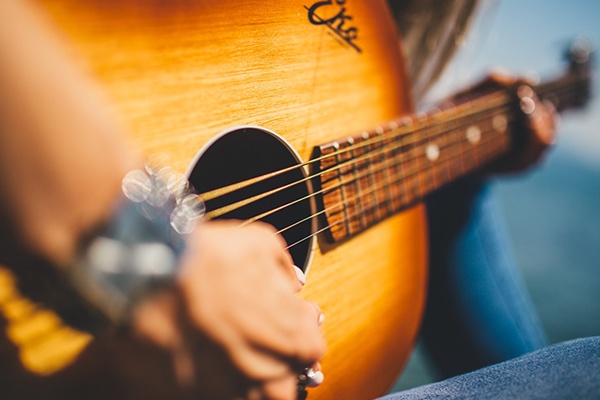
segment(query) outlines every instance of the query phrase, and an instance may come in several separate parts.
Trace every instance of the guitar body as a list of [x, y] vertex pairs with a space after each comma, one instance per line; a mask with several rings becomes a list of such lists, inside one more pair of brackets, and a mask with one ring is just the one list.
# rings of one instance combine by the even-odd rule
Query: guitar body
[[[113, 0], [40, 0], [39, 7], [50, 15], [66, 42], [103, 87], [131, 131], [135, 142], [147, 153], [168, 153], [172, 165], [182, 171], [189, 168], [199, 150], [217, 134], [238, 126], [259, 126], [277, 133], [307, 162], [315, 146], [377, 127], [412, 110], [409, 88], [394, 23], [384, 0], [306, 1], [223, 0], [218, 2], [181, 0], [124, 2]], [[386, 393], [400, 373], [415, 342], [424, 305], [426, 281], [426, 227], [423, 206], [417, 205], [339, 244], [325, 246], [321, 240], [315, 243], [302, 296], [319, 303], [326, 317], [323, 327], [329, 349], [322, 363], [326, 379], [321, 387], [309, 390], [309, 399], [369, 399]]]

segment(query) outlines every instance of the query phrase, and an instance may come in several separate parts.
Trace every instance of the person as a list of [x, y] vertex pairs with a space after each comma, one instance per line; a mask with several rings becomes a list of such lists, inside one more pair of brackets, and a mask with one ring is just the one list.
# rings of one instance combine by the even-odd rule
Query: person
[[[510, 244], [502, 216], [489, 184], [489, 177], [524, 172], [540, 162], [556, 139], [552, 104], [546, 102], [537, 106], [535, 113], [529, 120], [530, 140], [520, 156], [502, 160], [487, 168], [485, 172], [459, 181], [434, 193], [426, 199], [429, 233], [429, 284], [426, 311], [421, 331], [421, 343], [438, 376], [446, 378], [516, 357], [540, 348], [547, 344], [544, 332], [521, 277]], [[423, 102], [431, 88], [438, 80], [482, 12], [482, 2], [477, 0], [457, 1], [388, 1], [396, 19], [405, 53], [416, 103]], [[471, 90], [490, 85], [515, 85], [514, 79], [496, 72]]]
[[[600, 368], [597, 358], [600, 348], [600, 338], [594, 337], [548, 346], [543, 330], [518, 271], [499, 209], [488, 182], [491, 176], [525, 171], [538, 163], [556, 139], [553, 106], [549, 103], [535, 105], [539, 113], [528, 120], [529, 142], [518, 158], [506, 158], [488, 168], [485, 172], [462, 180], [431, 195], [426, 202], [430, 236], [429, 240], [430, 274], [428, 301], [421, 332], [421, 341], [427, 356], [442, 381], [385, 396], [384, 400], [445, 398], [450, 399], [474, 398], [479, 399], [512, 398], [535, 399], [596, 398], [600, 392], [597, 378]], [[461, 41], [479, 5], [479, 1], [390, 1], [402, 34], [416, 99], [423, 98], [435, 80], [439, 77]], [[497, 75], [482, 84], [511, 84], [509, 77]]]
[[600, 337], [588, 337], [548, 346], [517, 358], [444, 380], [382, 397], [381, 400], [470, 399], [552, 399], [558, 400], [571, 399], [597, 399], [600, 394], [600, 384], [598, 378], [600, 371]]
[[[14, 366], [14, 349], [3, 348], [2, 390], [8, 397], [57, 398], [105, 397], [140, 398], [294, 398], [298, 373], [308, 368], [318, 369], [318, 362], [324, 350], [319, 328], [320, 314], [317, 306], [294, 296], [303, 281], [271, 229], [259, 224], [233, 230], [231, 223], [207, 223], [197, 227], [194, 223], [184, 246], [161, 217], [154, 220], [132, 213], [131, 204], [149, 188], [151, 193], [162, 193], [160, 169], [151, 164], [142, 169], [138, 156], [118, 138], [122, 128], [113, 125], [103, 99], [88, 81], [67, 60], [61, 48], [28, 3], [0, 1], [0, 92], [4, 94], [0, 103], [0, 179], [4, 189], [0, 205], [1, 232], [0, 261], [12, 269], [25, 293], [40, 297], [49, 294], [43, 283], [62, 285], [65, 276], [78, 293], [64, 292], [94, 305], [89, 309], [72, 309], [72, 299], [46, 297], [40, 300], [56, 304], [63, 315], [74, 323], [83, 323], [98, 333], [98, 337], [58, 381], [33, 379]], [[169, 236], [161, 229], [152, 238], [151, 259], [139, 258], [135, 250], [142, 244], [135, 231], [131, 243], [123, 241], [123, 230], [131, 229], [130, 218], [137, 224], [169, 229]], [[118, 325], [125, 318], [130, 323], [113, 334], [110, 343], [102, 339], [106, 319]], [[114, 297], [94, 292], [94, 284], [104, 285], [112, 274], [120, 278], [114, 282]], [[126, 200], [121, 197], [121, 177], [133, 170], [132, 185], [125, 185]], [[94, 255], [97, 245], [115, 261], [106, 265]], [[161, 208], [165, 204], [144, 194], [140, 202]], [[37, 74], [37, 59], [44, 58], [46, 74]], [[168, 269], [145, 268], [158, 258]], [[140, 286], [130, 285], [129, 268], [135, 272], [137, 283], [143, 278]], [[228, 244], [233, 241], [238, 244], [233, 252]], [[86, 270], [93, 263], [96, 275]], [[181, 195], [179, 188], [167, 198]]]
[[[246, 398], [291, 399], [296, 393], [298, 375], [306, 369], [315, 368], [324, 351], [317, 305], [296, 296], [304, 276], [294, 266], [282, 240], [269, 226], [259, 223], [234, 230], [235, 222], [206, 222], [183, 239], [160, 219], [152, 220], [131, 211], [131, 201], [121, 194], [122, 179], [129, 170], [150, 179], [132, 146], [123, 141], [123, 128], [117, 126], [106, 101], [88, 77], [79, 70], [32, 3], [23, 1], [0, 1], [0, 182], [3, 192], [0, 202], [0, 261], [17, 276], [21, 290], [32, 298], [56, 306], [65, 319], [91, 329], [97, 336], [77, 361], [51, 380], [29, 375], [19, 364], [15, 350], [7, 340], [2, 340], [0, 385], [3, 398], [201, 398], [205, 399]], [[124, 264], [122, 270], [86, 272], [88, 264], [102, 261], [93, 255], [95, 245], [113, 255], [114, 267]], [[157, 229], [154, 237], [136, 239], [135, 224]], [[96, 307], [72, 309], [77, 302], [67, 295], [76, 296]], [[108, 295], [96, 291], [98, 285], [110, 284]], [[57, 289], [67, 275], [69, 283], [63, 292]], [[123, 237], [135, 238], [122, 249]], [[44, 59], [44, 73], [39, 73], [39, 60]], [[110, 335], [104, 333], [113, 326], [120, 328]], [[139, 259], [136, 250], [145, 245], [143, 255]], [[68, 293], [67, 287], [78, 286], [76, 293]], [[133, 286], [127, 274], [135, 274]]]

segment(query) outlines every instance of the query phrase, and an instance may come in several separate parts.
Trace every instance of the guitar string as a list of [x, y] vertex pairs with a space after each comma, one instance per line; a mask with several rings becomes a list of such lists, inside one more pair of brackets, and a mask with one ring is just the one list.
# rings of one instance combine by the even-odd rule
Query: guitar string
[[[362, 214], [365, 211], [356, 207], [356, 211], [350, 214], [346, 217], [322, 227], [316, 231], [306, 236], [287, 246], [286, 249], [289, 249], [324, 232], [333, 227], [340, 224], [346, 224], [346, 231], [350, 231], [347, 224], [348, 222]], [[407, 207], [421, 199], [423, 196], [414, 198], [411, 202], [405, 203], [395, 210], [386, 215], [387, 217], [395, 212], [400, 211], [403, 207]], [[299, 225], [299, 223], [304, 222], [312, 218], [318, 214], [319, 215], [327, 211], [323, 210], [292, 225]], [[343, 206], [345, 202], [341, 201], [327, 209], [330, 210]], [[361, 228], [361, 230], [378, 222], [382, 219], [376, 219], [370, 224]], [[346, 238], [360, 231], [359, 229], [357, 232], [350, 232], [343, 237]], [[283, 228], [274, 234], [279, 234], [288, 228]], [[491, 158], [485, 161], [489, 162], [494, 159]], [[395, 181], [402, 181], [401, 177]], [[382, 189], [381, 185], [378, 189]], [[495, 140], [492, 138], [488, 140]], [[460, 157], [459, 153], [458, 157]]]
[[[350, 231], [347, 222], [365, 212], [365, 210], [358, 207], [356, 207], [356, 211], [352, 214], [348, 215], [347, 217], [325, 226], [305, 237], [287, 246], [286, 249], [289, 249], [331, 228], [336, 225], [342, 224], [346, 224], [346, 230]], [[284, 231], [290, 228], [315, 217], [316, 216], [327, 212], [338, 207], [343, 207], [345, 202], [341, 201], [332, 206], [308, 217], [278, 231], [274, 234], [280, 234]], [[489, 134], [484, 136], [489, 140], [487, 142], [502, 139], [502, 135], [490, 136]], [[499, 153], [479, 164], [479, 165], [483, 165], [491, 161], [501, 153]], [[409, 206], [412, 202], [408, 202], [400, 206], [398, 210], [391, 211], [388, 215], [400, 210], [403, 207]], [[345, 185], [351, 184], [356, 182], [356, 179], [351, 181], [340, 184], [338, 188]], [[459, 149], [457, 157], [462, 158], [463, 154]], [[382, 186], [371, 190], [373, 192], [382, 189]], [[441, 186], [434, 187], [432, 190], [434, 190], [449, 182], [443, 182]], [[343, 237], [348, 237], [354, 234], [352, 231]], [[382, 220], [380, 219], [374, 219], [373, 224]], [[353, 196], [356, 197], [364, 196], [364, 193]], [[404, 178], [398, 178], [393, 183], [400, 181]], [[422, 197], [413, 199], [413, 201], [418, 200]], [[377, 207], [376, 203], [372, 208]], [[434, 169], [433, 165], [430, 169]], [[488, 147], [493, 149], [493, 147], [489, 146]], [[472, 166], [477, 168], [477, 165]], [[350, 199], [346, 199], [347, 202]], [[513, 121], [508, 122], [512, 123]]]
[[[358, 193], [354, 196], [338, 202], [333, 205], [306, 217], [283, 228], [275, 233], [280, 234], [315, 217], [339, 207], [343, 206], [347, 202], [355, 200], [363, 196], [371, 194], [392, 184], [409, 180], [416, 180], [414, 172], [418, 170], [416, 169], [403, 176], [406, 171], [396, 174], [397, 179], [391, 180], [386, 178], [384, 185], [379, 187], [375, 186], [367, 192]], [[326, 191], [332, 191], [354, 183], [367, 176], [370, 172], [360, 176], [356, 176], [354, 180], [342, 182], [335, 186], [331, 186], [308, 195], [289, 203], [263, 213], [244, 221], [239, 227], [242, 227], [271, 215], [287, 207], [309, 199]], [[452, 154], [445, 160], [440, 161], [440, 163], [444, 162], [449, 163], [453, 162], [458, 158], [463, 159], [464, 153], [460, 148], [458, 151]], [[466, 168], [463, 167], [461, 173], [464, 174], [478, 166], [477, 161], [475, 164]], [[456, 146], [455, 142], [443, 148], [445, 154]], [[400, 206], [390, 211], [386, 216], [402, 208], [406, 204], [400, 204]], [[439, 163], [431, 166], [428, 170], [440, 169]], [[440, 185], [434, 184], [434, 186], [438, 188], [449, 182], [452, 178], [448, 178], [448, 180]], [[380, 221], [383, 218], [375, 218]], [[374, 206], [369, 208], [375, 208], [377, 204]], [[491, 139], [483, 139], [488, 141]], [[416, 195], [415, 199], [419, 198]], [[404, 202], [408, 204], [411, 202]]]
[[[345, 218], [339, 221], [337, 221], [322, 228], [308, 236], [288, 246], [290, 248], [318, 234], [323, 231], [328, 229], [335, 225], [343, 223], [346, 224], [348, 220], [350, 220], [360, 214], [364, 213], [364, 208], [357, 207], [355, 213], [349, 215]], [[305, 218], [284, 228], [277, 232], [277, 234], [280, 234], [286, 230], [298, 225], [301, 223], [311, 219], [318, 215], [322, 214], [332, 209], [343, 206], [344, 202], [339, 202], [335, 204], [327, 209], [322, 210], [311, 216]], [[355, 184], [361, 177], [355, 177], [355, 179], [351, 181], [346, 182], [342, 182], [338, 187], [351, 184]], [[345, 201], [351, 200], [365, 196], [365, 193], [358, 193], [357, 191], [357, 195], [353, 196], [354, 198], [348, 199]], [[269, 214], [279, 211], [289, 205], [285, 205], [281, 207], [278, 207], [276, 210], [272, 210]], [[428, 170], [432, 170], [438, 168], [439, 170], [439, 163], [431, 166]], [[449, 145], [445, 146], [447, 148], [456, 146], [457, 142], [455, 141]], [[390, 161], [384, 157], [384, 166], [385, 168]], [[382, 188], [380, 187], [376, 187], [371, 190], [372, 193]], [[267, 215], [260, 215], [252, 220], [263, 218]], [[402, 177], [400, 178], [393, 181], [406, 180], [406, 177]], [[463, 155], [459, 148], [458, 157], [462, 157]], [[373, 224], [382, 219], [378, 218], [375, 218]], [[376, 209], [377, 204], [374, 206], [367, 208], [369, 209]], [[498, 138], [498, 136], [494, 136], [489, 140], [494, 140], [494, 138]], [[434, 190], [438, 186], [434, 182]], [[410, 204], [406, 203], [405, 205], [401, 205], [399, 209], [403, 206]], [[511, 123], [513, 121], [507, 121], [507, 124]], [[484, 137], [490, 137], [487, 133]], [[327, 190], [333, 190], [330, 186]], [[292, 203], [296, 203], [301, 200], [297, 200]], [[419, 199], [416, 196], [414, 200]], [[393, 210], [387, 213], [389, 215]], [[458, 130], [455, 127], [454, 131]], [[476, 161], [475, 166], [478, 164]], [[446, 162], [450, 162], [448, 159]]]
[[[322, 189], [278, 207], [260, 214], [245, 221], [241, 225], [243, 226], [264, 218], [285, 208], [306, 200], [329, 191], [335, 190], [354, 182], [357, 182], [376, 173], [387, 171], [394, 167], [401, 166], [401, 164], [411, 163], [418, 159], [422, 159], [425, 153], [415, 156], [417, 157], [407, 158], [405, 153], [399, 153], [391, 158], [382, 157], [383, 162], [378, 162], [380, 168], [373, 171], [372, 167], [372, 163], [369, 163], [369, 170], [363, 170], [357, 174], [354, 170], [354, 180], [342, 182], [336, 186], [332, 186]], [[449, 142], [439, 148], [440, 153], [448, 154], [448, 151], [458, 147], [457, 153], [462, 156], [464, 152], [462, 148], [465, 141], [465, 136], [461, 135], [459, 139]], [[405, 178], [411, 178], [420, 173], [426, 173], [433, 170], [441, 168], [440, 164], [445, 161], [440, 159], [434, 164], [430, 164], [430, 167], [420, 170], [417, 166], [409, 171], [404, 170]], [[483, 140], [488, 140], [489, 133], [497, 130], [493, 128], [488, 130], [482, 131]], [[486, 142], [478, 143], [479, 148], [486, 146]], [[507, 125], [514, 121], [507, 120]], [[329, 172], [332, 170], [327, 170], [323, 172]], [[388, 183], [394, 183], [397, 181], [392, 181]], [[457, 131], [464, 132], [457, 128]], [[354, 199], [345, 199], [349, 201]], [[366, 194], [373, 192], [371, 191]]]
[[[411, 137], [405, 134], [404, 138], [395, 138], [377, 137], [379, 143], [385, 140], [395, 140], [388, 144], [384, 144], [357, 157], [348, 159], [332, 167], [302, 178], [271, 190], [210, 211], [205, 216], [208, 220], [230, 212], [234, 210], [275, 194], [287, 189], [298, 184], [306, 182], [325, 174], [341, 170], [347, 167], [353, 167], [360, 162], [367, 161], [375, 156], [379, 156], [391, 151], [400, 149], [407, 146], [413, 146], [417, 144], [431, 142], [435, 138], [441, 137], [451, 132], [451, 130], [443, 129], [434, 135], [430, 134], [422, 137]], [[415, 136], [420, 131], [431, 131], [433, 127], [425, 127], [415, 131]], [[469, 118], [468, 123], [463, 125], [465, 127], [474, 125], [474, 118]], [[496, 114], [489, 115], [475, 121], [486, 121]], [[349, 152], [356, 149], [349, 145]], [[329, 154], [325, 158], [333, 157]], [[509, 110], [503, 110], [504, 113]], [[201, 193], [200, 197], [204, 199]]]
[[[423, 170], [419, 170], [415, 165], [411, 165], [412, 169], [408, 170], [404, 168], [391, 177], [395, 180], [383, 182], [381, 186], [375, 185], [365, 192], [361, 192], [357, 189], [357, 194], [353, 196], [315, 213], [279, 230], [277, 233], [281, 233], [307, 220], [331, 210], [344, 205], [344, 203], [353, 201], [373, 193], [395, 183], [418, 182], [419, 173], [438, 170], [438, 174], [443, 163], [450, 163], [459, 158], [464, 161], [465, 154], [460, 143], [456, 141], [448, 144], [439, 150], [449, 155], [444, 159], [440, 159], [434, 164]], [[359, 180], [367, 177], [370, 171], [364, 171], [364, 173], [359, 175], [354, 174], [354, 179], [343, 181], [340, 177], [340, 183], [309, 194], [303, 197], [253, 217], [241, 223], [240, 226], [244, 226], [280, 211], [285, 208], [306, 200], [326, 192], [330, 192], [351, 185], [357, 185]], [[406, 156], [401, 153], [390, 159], [384, 159], [381, 166], [377, 171], [389, 170], [391, 166], [397, 166], [401, 163], [394, 163], [397, 159]], [[488, 133], [495, 131], [493, 128], [482, 133], [483, 137], [483, 142], [478, 143], [479, 147], [489, 147], [491, 141], [498, 139], [499, 135], [493, 136]], [[463, 168], [463, 174], [477, 167], [480, 161], [475, 161], [473, 164]], [[420, 193], [409, 201], [405, 201], [407, 204], [422, 197], [426, 193]], [[386, 216], [404, 206], [406, 204], [402, 204], [388, 212]], [[423, 157], [422, 155], [408, 160], [410, 162]], [[376, 209], [376, 204], [368, 209]], [[408, 191], [413, 193], [414, 186]], [[434, 188], [441, 186], [434, 183]], [[391, 199], [386, 199], [386, 201], [391, 201]], [[442, 182], [443, 185], [448, 182]]]
[[[438, 136], [443, 136], [454, 129], [443, 130], [434, 135], [426, 135], [422, 138], [415, 134], [421, 131], [430, 131], [435, 127], [444, 127], [447, 122], [441, 124], [437, 124], [427, 125], [412, 132], [415, 139], [404, 144], [398, 145], [399, 141], [392, 142], [393, 147], [379, 147], [374, 151], [368, 152], [356, 158], [352, 158], [329, 169], [303, 178], [300, 180], [247, 199], [242, 200], [219, 209], [213, 210], [206, 215], [206, 218], [210, 219], [227, 213], [279, 192], [297, 184], [301, 183], [335, 170], [341, 170], [342, 168], [354, 166], [356, 164], [377, 155], [379, 155], [402, 146], [413, 145], [418, 142], [424, 142]], [[385, 138], [380, 136], [376, 138], [378, 142], [393, 140], [393, 137]], [[359, 146], [350, 146], [343, 149], [349, 152], [354, 150]], [[472, 122], [474, 120], [473, 115], [462, 118]], [[323, 159], [334, 156], [334, 154], [327, 154]], [[286, 169], [287, 171], [299, 166], [293, 166]], [[451, 120], [456, 123], [459, 118], [455, 118]], [[489, 119], [493, 115], [481, 119], [484, 120]], [[270, 173], [271, 177], [278, 172]], [[497, 110], [493, 110], [492, 113], [497, 113]]]
[[543, 98], [547, 97], [555, 93], [563, 91], [569, 91], [573, 94], [581, 93], [581, 89], [579, 86], [589, 87], [590, 77], [589, 75], [575, 75], [569, 74], [552, 81], [544, 82], [534, 87], [536, 93]]
[[[438, 113], [434, 114], [417, 113], [410, 116], [405, 116], [390, 123], [392, 127], [382, 133], [392, 134], [387, 139], [394, 139], [412, 133], [416, 134], [421, 130], [425, 130], [453, 122], [462, 119], [468, 119], [480, 113], [493, 110], [495, 106], [483, 107], [478, 108], [472, 105], [483, 103], [488, 106], [491, 102], [489, 96], [498, 96], [502, 98], [509, 96], [509, 100], [497, 106], [507, 106], [514, 102], [514, 98], [505, 90], [499, 90], [456, 105], [449, 103], [442, 103], [440, 107], [450, 107], [446, 109], [438, 109]], [[333, 153], [327, 154], [317, 158], [257, 177], [206, 192], [199, 195], [206, 201], [225, 195], [262, 181], [311, 164], [352, 151], [357, 148], [365, 147], [381, 141], [380, 136], [374, 136], [360, 142], [356, 145], [344, 148]], [[589, 80], [581, 76], [569, 79], [562, 79], [574, 81], [568, 85], [563, 83], [560, 87], [558, 83], [553, 84], [560, 89], [551, 89], [551, 84], [547, 83], [538, 85], [542, 91], [557, 95], [563, 92], [572, 92], [577, 84], [584, 84]], [[453, 116], [445, 120], [440, 120], [445, 113], [449, 113]], [[431, 119], [435, 121], [430, 127], [423, 124]], [[419, 123], [424, 125], [419, 127]]]
[[[263, 180], [297, 168], [325, 159], [336, 156], [343, 153], [349, 152], [353, 152], [355, 149], [367, 146], [371, 144], [375, 141], [380, 142], [384, 139], [376, 136], [364, 141], [360, 142], [358, 146], [350, 146], [336, 152], [312, 160], [306, 163], [292, 166], [280, 171], [276, 171], [261, 177], [252, 178], [251, 180], [246, 181], [247, 185], [242, 183], [238, 183], [231, 185], [229, 193], [230, 193], [234, 190], [238, 190], [253, 183], [257, 183]], [[414, 130], [413, 133], [418, 133], [419, 130], [424, 130], [426, 131], [431, 129], [436, 126], [434, 125], [443, 126], [443, 124], [448, 122], [443, 121], [437, 124], [432, 124], [432, 126], [425, 126]], [[342, 168], [356, 162], [362, 161], [362, 158], [369, 157], [374, 154], [367, 154], [363, 157], [346, 162], [344, 165], [338, 165], [338, 168]], [[461, 115], [449, 119], [449, 122], [454, 122], [456, 126], [456, 120], [461, 119]], [[439, 112], [437, 115], [429, 116], [430, 119], [442, 118]], [[468, 114], [462, 118], [466, 119], [474, 117], [473, 114]], [[213, 192], [221, 190], [223, 195], [227, 193], [222, 190], [229, 188], [227, 187], [219, 189], [217, 189]], [[468, 103], [466, 105], [467, 111], [470, 107], [472, 110], [472, 104]], [[315, 176], [310, 176], [302, 181], [305, 181], [314, 177]], [[566, 91], [570, 90], [567, 86], [562, 86]], [[451, 108], [450, 112], [454, 111], [454, 115], [457, 107], [453, 107], [453, 111]], [[396, 134], [395, 137], [400, 137], [402, 132], [400, 134]], [[382, 151], [387, 151], [390, 149], [383, 148]], [[422, 139], [416, 138], [415, 142]], [[546, 87], [544, 91], [549, 91]], [[390, 136], [390, 138], [394, 138], [394, 136]], [[583, 81], [583, 78], [578, 80]], [[203, 196], [206, 200], [206, 195]]]
[[[376, 156], [385, 156], [385, 154], [393, 151], [408, 147], [414, 148], [416, 144], [427, 143], [432, 142], [434, 138], [438, 138], [450, 134], [454, 130], [443, 130], [435, 135], [428, 133], [432, 128], [428, 127], [415, 131], [415, 134], [424, 130], [425, 136], [415, 140], [396, 141], [392, 142], [390, 146], [383, 145], [382, 147], [378, 147], [373, 151], [362, 154], [358, 157], [352, 158], [331, 168], [323, 170], [295, 181], [259, 194], [238, 201], [207, 212], [204, 219], [212, 219], [228, 213], [273, 195], [281, 192], [294, 186], [311, 180], [322, 175], [338, 171], [348, 167], [354, 168], [359, 162], [368, 161]], [[486, 121], [495, 115], [482, 117], [480, 121]], [[504, 110], [496, 115], [506, 115]], [[457, 141], [458, 144], [464, 140], [464, 138]], [[468, 125], [473, 126], [472, 119]], [[379, 138], [380, 142], [386, 138]], [[463, 127], [468, 126], [465, 123]], [[413, 161], [409, 158], [407, 161]]]
[[[379, 136], [375, 135], [358, 143], [357, 145], [339, 150], [335, 152], [321, 156], [317, 158], [256, 177], [252, 178], [200, 194], [205, 201], [211, 200], [262, 181], [282, 174], [297, 169], [352, 151], [353, 148], [360, 148], [375, 144], [381, 140]], [[401, 117], [389, 123], [390, 127], [383, 131], [384, 134], [390, 134], [389, 139], [395, 139], [412, 133], [417, 134], [420, 130], [424, 130], [430, 127], [424, 125], [428, 119], [433, 119], [436, 125], [442, 125], [448, 122], [440, 119], [442, 115], [434, 116], [424, 113], [418, 113]], [[483, 97], [490, 97], [487, 95], [479, 98], [472, 102], [465, 102], [455, 106], [454, 110], [442, 110], [441, 113], [450, 113], [454, 115], [448, 120], [461, 119], [467, 119], [481, 113], [492, 112], [495, 106], [500, 107], [509, 105], [512, 102], [508, 101], [495, 105], [491, 100], [483, 101]], [[485, 105], [478, 108], [472, 105], [475, 103]], [[506, 93], [498, 93], [498, 95], [503, 95], [502, 98], [506, 98]], [[347, 137], [338, 140], [345, 140], [349, 137]], [[370, 133], [366, 131], [362, 133]]]

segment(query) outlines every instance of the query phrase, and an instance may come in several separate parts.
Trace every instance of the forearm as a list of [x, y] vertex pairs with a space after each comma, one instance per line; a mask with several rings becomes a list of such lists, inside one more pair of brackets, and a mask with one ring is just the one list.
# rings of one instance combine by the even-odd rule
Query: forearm
[[59, 266], [72, 257], [80, 237], [104, 219], [118, 195], [121, 177], [138, 162], [131, 149], [122, 141], [122, 131], [103, 96], [91, 79], [80, 70], [50, 25], [27, 1], [0, 1], [0, 116], [0, 184], [3, 194], [0, 203], [2, 219], [2, 260], [18, 258], [16, 252], [28, 250]]

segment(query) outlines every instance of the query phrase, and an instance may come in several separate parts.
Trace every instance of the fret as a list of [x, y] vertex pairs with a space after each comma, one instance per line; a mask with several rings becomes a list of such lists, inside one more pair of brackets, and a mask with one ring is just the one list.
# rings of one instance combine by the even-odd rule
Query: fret
[[[464, 149], [463, 145], [465, 138], [465, 128], [458, 120], [450, 119], [450, 126], [446, 141], [445, 151], [448, 160], [447, 164], [448, 176], [448, 182], [452, 181], [458, 177], [463, 176], [467, 171], [465, 167], [466, 149]], [[455, 109], [454, 105], [449, 106], [450, 110]]]
[[442, 186], [448, 181], [449, 172], [446, 166], [450, 154], [449, 149], [452, 131], [449, 129], [447, 124], [440, 123], [443, 119], [443, 114], [442, 110], [432, 111], [429, 117], [435, 123], [432, 123], [433, 127], [429, 129], [427, 144], [425, 150], [425, 155], [428, 162], [428, 167], [422, 172], [431, 176], [430, 179], [432, 186], [426, 188], [427, 193]]
[[338, 165], [342, 167], [338, 169], [341, 186], [342, 197], [345, 202], [347, 213], [347, 218], [346, 222], [350, 235], [354, 235], [364, 229], [365, 225], [362, 220], [364, 209], [360, 195], [358, 183], [355, 176], [355, 164], [348, 162], [353, 159], [352, 151], [347, 150], [354, 145], [347, 139], [336, 142], [339, 150], [336, 154], [336, 158]]
[[[416, 197], [416, 187], [414, 183], [414, 176], [411, 175], [411, 157], [414, 157], [411, 144], [412, 134], [400, 133], [395, 138], [390, 138], [387, 142], [395, 149], [391, 152], [394, 174], [393, 187], [397, 187], [401, 195], [397, 197], [400, 203], [397, 209], [399, 210], [407, 204], [412, 203]], [[401, 127], [400, 132], [407, 130], [414, 131], [413, 119], [406, 117], [401, 120]]]
[[[487, 137], [480, 124], [475, 122], [469, 121], [468, 125], [464, 126], [461, 134], [463, 134], [459, 143], [464, 144], [466, 151], [463, 151], [463, 170], [468, 171], [472, 171], [479, 163], [479, 152], [473, 150], [481, 147], [482, 142], [485, 140], [484, 136]], [[475, 108], [471, 101], [467, 104], [469, 108]]]
[[[385, 217], [392, 214], [394, 210], [392, 201], [393, 197], [390, 186], [389, 168], [386, 163], [382, 137], [384, 137], [383, 130], [376, 131], [376, 140], [370, 141], [368, 147], [369, 151], [372, 155], [369, 165], [369, 172], [372, 177], [372, 185], [375, 189], [375, 200], [378, 205], [377, 212], [377, 217], [379, 221]], [[369, 141], [371, 135], [367, 132], [362, 133], [363, 141]], [[390, 129], [394, 129], [395, 125], [391, 125]]]
[[394, 138], [399, 136], [396, 130], [397, 124], [392, 127], [391, 134], [387, 135], [381, 133], [377, 135], [381, 148], [387, 149], [383, 153], [383, 169], [385, 177], [386, 189], [389, 193], [390, 204], [393, 212], [400, 210], [405, 201], [406, 192], [407, 193], [402, 164], [396, 160], [401, 151], [392, 147], [401, 141]]
[[484, 133], [481, 127], [478, 123], [469, 122], [469, 125], [461, 126], [457, 132], [457, 136], [456, 147], [458, 148], [461, 155], [461, 170], [463, 173], [467, 173], [473, 170], [478, 164], [478, 153], [477, 149], [481, 145]]
[[325, 171], [332, 170], [329, 172], [325, 172], [321, 174], [320, 184], [322, 193], [323, 207], [325, 211], [325, 217], [326, 223], [330, 228], [326, 231], [330, 239], [335, 242], [342, 240], [350, 235], [350, 229], [348, 225], [348, 212], [341, 187], [342, 182], [339, 171], [337, 168], [337, 159], [334, 154], [338, 151], [338, 147], [335, 143], [320, 146], [318, 155], [322, 158], [319, 164], [319, 171]]
[[480, 143], [481, 150], [479, 153], [479, 163], [475, 167], [479, 167], [496, 158], [507, 151], [510, 146], [510, 136], [504, 133], [507, 131], [499, 131], [493, 127], [493, 117], [489, 117], [481, 122], [481, 128], [484, 133], [485, 131], [485, 137]]
[[[464, 164], [464, 151], [461, 145], [463, 134], [462, 136], [463, 129], [456, 119], [448, 118], [449, 122], [448, 133], [444, 137], [442, 167], [446, 169], [447, 175], [446, 183], [453, 181], [456, 177], [464, 175], [465, 171]], [[448, 103], [441, 106], [443, 107], [441, 112], [448, 115], [452, 115], [456, 107], [453, 103]]]
[[397, 155], [400, 160], [399, 162], [404, 179], [404, 187], [405, 191], [403, 197], [404, 205], [411, 204], [420, 197], [420, 184], [418, 174], [418, 159], [419, 155], [418, 148], [418, 143], [413, 142], [413, 137], [408, 135], [403, 137], [400, 143], [402, 144]]
[[450, 167], [449, 169], [451, 159], [450, 156], [450, 147], [447, 143], [449, 139], [449, 135], [439, 135], [435, 141], [435, 146], [437, 146], [437, 157], [434, 159], [430, 159], [431, 165], [430, 170], [432, 174], [434, 183], [434, 189], [437, 189], [445, 185], [449, 181]]
[[[439, 135], [438, 141], [440, 148], [440, 157], [435, 167], [440, 170], [437, 175], [440, 183], [439, 187], [441, 187], [452, 180], [454, 171], [456, 170], [461, 171], [462, 164], [457, 165], [453, 164], [454, 159], [451, 152], [455, 133], [455, 122], [452, 119], [447, 125], [447, 133]], [[458, 160], [460, 161], [460, 152]], [[441, 114], [440, 118], [444, 117]]]
[[423, 126], [420, 133], [417, 147], [416, 165], [418, 181], [418, 197], [422, 198], [433, 189], [434, 183], [431, 175], [428, 170], [431, 162], [428, 155], [428, 151], [433, 147], [428, 137], [430, 133], [431, 128], [429, 123], [430, 119], [426, 114], [419, 117], [419, 124]]
[[[363, 228], [372, 225], [378, 220], [376, 214], [377, 200], [375, 197], [375, 193], [372, 189], [372, 176], [369, 172], [370, 157], [368, 154], [368, 146], [362, 146], [363, 141], [362, 136], [348, 138], [348, 142], [351, 146], [351, 157], [357, 160], [353, 165], [354, 179], [357, 192], [357, 201], [361, 206], [362, 211], [360, 217]], [[357, 146], [356, 144], [362, 144]]]
[[339, 169], [342, 185], [342, 190], [343, 196], [346, 202], [346, 208], [348, 211], [347, 218], [347, 222], [351, 236], [363, 230], [366, 226], [363, 220], [365, 209], [356, 177], [356, 163], [350, 161], [354, 159], [352, 152], [354, 148], [354, 140], [347, 138], [338, 142], [340, 151], [336, 154], [338, 165], [343, 166]]
[[[373, 218], [369, 221], [369, 225], [371, 225], [378, 221], [381, 221], [385, 216], [385, 212], [382, 213], [380, 209], [385, 206], [385, 198], [377, 194], [381, 191], [381, 185], [377, 185], [375, 173], [377, 173], [373, 168], [373, 164], [378, 156], [377, 153], [377, 148], [372, 145], [375, 143], [366, 142], [370, 144], [363, 147], [365, 153], [369, 154], [362, 165], [365, 176], [363, 179], [367, 186], [369, 198], [370, 211]], [[364, 136], [360, 135], [361, 142], [365, 142]]]

